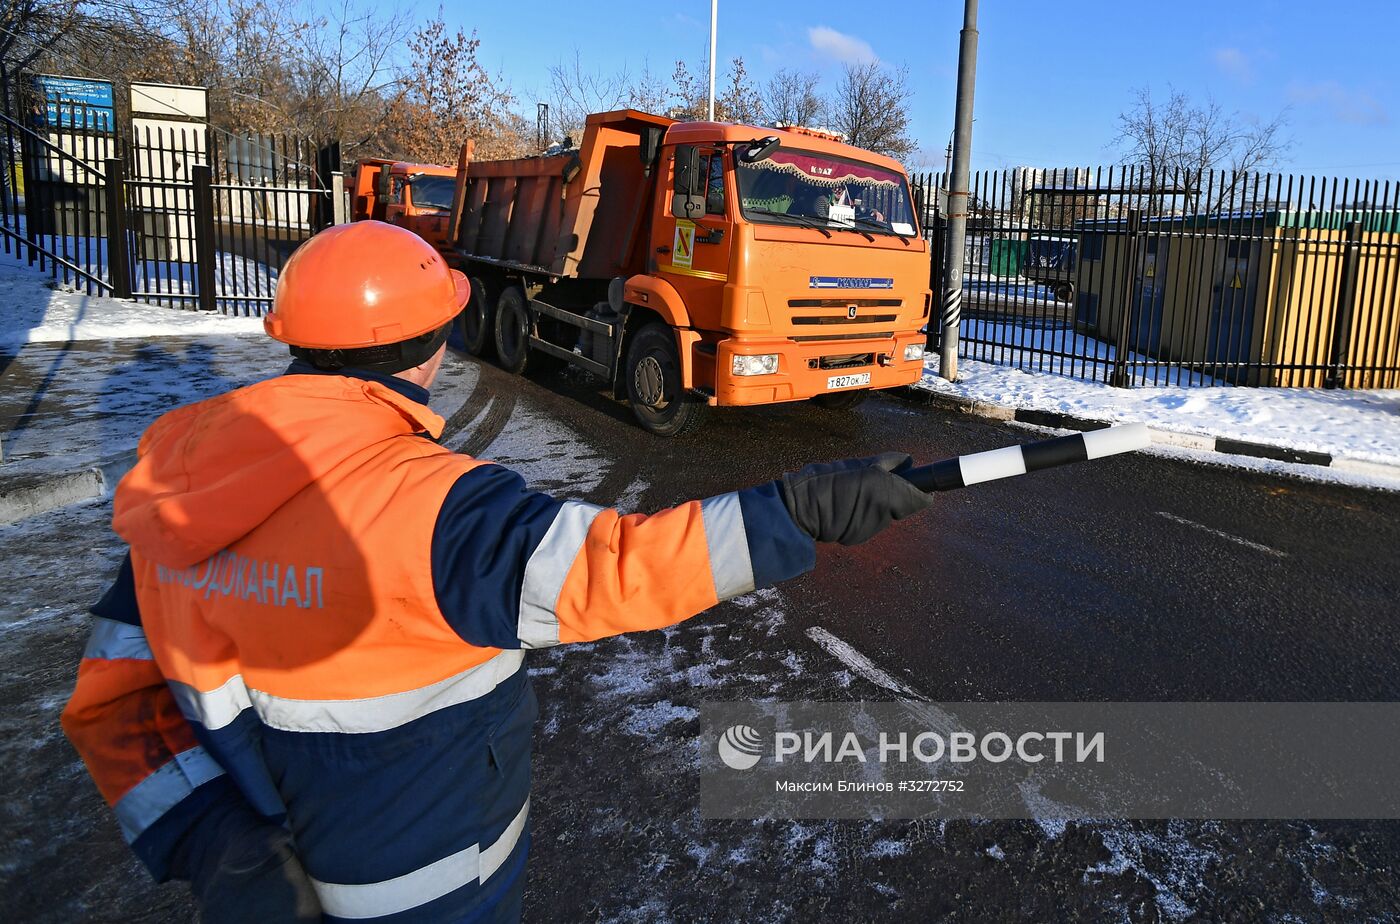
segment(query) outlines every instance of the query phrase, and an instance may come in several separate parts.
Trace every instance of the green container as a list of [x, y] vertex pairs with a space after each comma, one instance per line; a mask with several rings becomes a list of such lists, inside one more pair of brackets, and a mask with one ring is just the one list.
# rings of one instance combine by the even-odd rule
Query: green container
[[1028, 250], [1028, 243], [1023, 239], [1014, 239], [994, 238], [991, 242], [988, 267], [990, 274], [1001, 277], [1016, 277], [1020, 275]]

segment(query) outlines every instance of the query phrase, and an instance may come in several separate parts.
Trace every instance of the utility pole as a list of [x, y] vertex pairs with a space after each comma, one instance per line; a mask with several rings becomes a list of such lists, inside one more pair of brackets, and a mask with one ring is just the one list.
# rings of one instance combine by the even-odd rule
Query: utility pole
[[947, 196], [948, 222], [944, 269], [944, 292], [939, 321], [941, 328], [940, 375], [947, 380], [956, 382], [960, 316], [963, 293], [963, 279], [969, 194], [974, 92], [978, 35], [976, 24], [978, 0], [965, 0], [964, 24], [961, 33], [952, 157], [952, 169]]
[[717, 10], [718, 0], [711, 0], [711, 15], [709, 41], [709, 85], [707, 119], [712, 122], [715, 118], [716, 46], [717, 26]]

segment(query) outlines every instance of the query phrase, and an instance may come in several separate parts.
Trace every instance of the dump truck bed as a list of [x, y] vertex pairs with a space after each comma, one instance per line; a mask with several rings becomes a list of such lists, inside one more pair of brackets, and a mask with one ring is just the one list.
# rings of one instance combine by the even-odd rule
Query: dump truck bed
[[662, 133], [674, 120], [630, 110], [589, 115], [581, 147], [556, 155], [500, 161], [471, 162], [467, 167], [453, 250], [463, 258], [556, 277], [603, 279], [645, 271], [645, 244], [650, 217], [649, 177], [640, 155], [645, 132]]

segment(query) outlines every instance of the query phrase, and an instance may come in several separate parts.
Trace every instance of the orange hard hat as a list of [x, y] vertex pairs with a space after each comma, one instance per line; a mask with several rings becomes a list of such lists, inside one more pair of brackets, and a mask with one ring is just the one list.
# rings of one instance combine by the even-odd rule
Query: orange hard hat
[[294, 252], [281, 271], [275, 291], [272, 311], [264, 317], [264, 328], [272, 338], [293, 346], [317, 350], [351, 350], [403, 342], [443, 327], [459, 313], [469, 297], [469, 285], [463, 273], [448, 267], [440, 254], [422, 238], [407, 229], [377, 221], [365, 220], [328, 228], [311, 237]]

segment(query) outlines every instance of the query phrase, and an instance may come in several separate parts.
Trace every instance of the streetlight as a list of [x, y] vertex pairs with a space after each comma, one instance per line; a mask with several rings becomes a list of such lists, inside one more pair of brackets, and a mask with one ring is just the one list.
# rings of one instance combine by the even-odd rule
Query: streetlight
[[717, 10], [718, 0], [711, 0], [711, 13], [709, 43], [709, 87], [707, 117], [710, 122], [715, 120], [715, 68], [717, 21]]
[[957, 358], [961, 304], [963, 296], [963, 277], [970, 177], [970, 162], [978, 34], [976, 24], [978, 0], [965, 0], [964, 24], [961, 33], [954, 133], [952, 148], [952, 169], [947, 196], [949, 218], [944, 268], [943, 299], [940, 309], [941, 342], [940, 349], [940, 376], [949, 381], [957, 381]]

